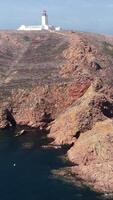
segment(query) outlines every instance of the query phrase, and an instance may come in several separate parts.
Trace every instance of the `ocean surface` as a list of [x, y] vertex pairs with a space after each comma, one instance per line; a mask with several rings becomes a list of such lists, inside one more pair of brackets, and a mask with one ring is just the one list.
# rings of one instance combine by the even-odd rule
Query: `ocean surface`
[[101, 196], [87, 188], [86, 187], [82, 188], [74, 185], [70, 183], [63, 180], [63, 177], [58, 177], [53, 175], [52, 171], [68, 166], [68, 163], [63, 161], [61, 158], [65, 152], [65, 151], [61, 149], [47, 148], [43, 148], [42, 145], [46, 145], [47, 141], [44, 137], [40, 137], [36, 131], [30, 132], [19, 137], [15, 137], [18, 131], [21, 127], [16, 130], [10, 129], [8, 130], [0, 131], [0, 200], [93, 200], [102, 199]]

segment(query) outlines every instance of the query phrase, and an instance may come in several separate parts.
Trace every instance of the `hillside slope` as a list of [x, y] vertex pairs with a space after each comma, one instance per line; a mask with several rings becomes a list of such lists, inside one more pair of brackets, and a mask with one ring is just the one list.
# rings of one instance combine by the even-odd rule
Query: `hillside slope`
[[[113, 149], [112, 145], [113, 117], [113, 37], [88, 33], [70, 32], [62, 32], [58, 33], [52, 32], [1, 32], [0, 33], [0, 127], [2, 128], [10, 126], [13, 118], [17, 124], [43, 128], [45, 121], [48, 125], [47, 130], [49, 130], [48, 138], [49, 137], [54, 139], [54, 144], [61, 145], [69, 145], [71, 149], [67, 152], [70, 161], [72, 161], [75, 166], [71, 169], [74, 174], [76, 174], [85, 180], [97, 190], [104, 192], [113, 192], [112, 171], [113, 160], [111, 156]], [[104, 180], [103, 173], [106, 177]], [[100, 165], [102, 170], [99, 170]]]

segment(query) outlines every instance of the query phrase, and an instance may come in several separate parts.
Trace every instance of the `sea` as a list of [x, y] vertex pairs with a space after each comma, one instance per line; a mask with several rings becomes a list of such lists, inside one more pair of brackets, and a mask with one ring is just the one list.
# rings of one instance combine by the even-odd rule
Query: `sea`
[[93, 200], [104, 199], [102, 195], [97, 193], [93, 191], [89, 188], [84, 186], [84, 187], [71, 183], [71, 181], [67, 181], [63, 176], [54, 175], [53, 171], [62, 170], [69, 166], [69, 163], [61, 158], [66, 155], [65, 149], [59, 148], [50, 147], [50, 148], [47, 147], [49, 142], [46, 137], [42, 133], [42, 135], [38, 134], [37, 130], [33, 129], [28, 129], [25, 134], [19, 136], [18, 132], [24, 128], [20, 126], [15, 129], [10, 128], [10, 129], [0, 131], [0, 200]]

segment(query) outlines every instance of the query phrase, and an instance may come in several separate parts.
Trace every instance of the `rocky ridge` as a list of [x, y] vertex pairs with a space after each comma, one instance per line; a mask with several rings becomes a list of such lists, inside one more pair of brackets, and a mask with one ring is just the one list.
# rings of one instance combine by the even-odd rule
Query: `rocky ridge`
[[112, 153], [113, 149], [112, 142], [113, 120], [113, 91], [112, 87], [113, 83], [113, 37], [87, 33], [71, 32], [54, 33], [44, 32], [36, 33], [38, 32], [18, 32], [0, 32], [0, 95], [0, 127], [3, 128], [16, 124], [25, 125], [33, 127], [42, 127], [44, 122], [43, 118], [46, 114], [46, 121], [48, 118], [49, 126], [47, 128], [49, 131], [48, 137], [54, 139], [53, 144], [58, 145], [69, 145], [70, 149], [67, 153], [69, 160], [73, 163], [72, 172], [82, 178], [92, 186], [92, 187], [100, 192], [113, 192], [112, 171], [113, 160], [112, 159]]

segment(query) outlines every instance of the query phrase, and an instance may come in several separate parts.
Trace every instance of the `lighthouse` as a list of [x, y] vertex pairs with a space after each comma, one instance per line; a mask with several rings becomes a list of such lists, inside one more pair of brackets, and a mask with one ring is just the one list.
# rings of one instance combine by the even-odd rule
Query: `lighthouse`
[[47, 11], [44, 10], [42, 13], [41, 25], [30, 25], [28, 26], [22, 25], [16, 30], [21, 31], [40, 31], [44, 30], [51, 31], [59, 31], [62, 29], [60, 27], [56, 27], [52, 25], [49, 25], [48, 20], [48, 16]]
[[48, 16], [46, 11], [44, 10], [42, 14], [42, 27], [46, 28], [47, 26], [48, 28]]

